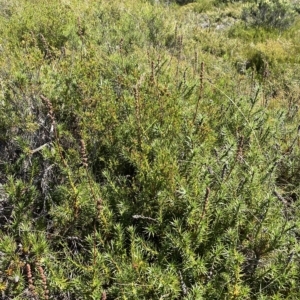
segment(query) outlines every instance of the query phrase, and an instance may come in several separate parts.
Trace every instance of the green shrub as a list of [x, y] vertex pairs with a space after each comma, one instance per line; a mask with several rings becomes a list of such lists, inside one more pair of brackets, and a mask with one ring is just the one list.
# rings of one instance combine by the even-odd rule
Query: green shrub
[[282, 30], [286, 29], [294, 23], [295, 17], [295, 11], [293, 10], [293, 6], [290, 1], [282, 0], [276, 0], [272, 1], [268, 0], [259, 0], [256, 4], [252, 4], [249, 8], [245, 8], [242, 14], [242, 18], [244, 21], [252, 26], [259, 26], [269, 28], [274, 28]]
[[[184, 7], [132, 0], [75, 0], [61, 1], [19, 0], [17, 5], [8, 5], [5, 14], [0, 15], [0, 117], [0, 299], [108, 299], [186, 299], [297, 299], [300, 291], [299, 174], [300, 170], [298, 125], [300, 121], [299, 108], [299, 62], [286, 59], [287, 53], [296, 53], [299, 46], [295, 27], [293, 44], [290, 39], [276, 36], [275, 30], [265, 38], [267, 30], [250, 28], [250, 37], [258, 30], [264, 35], [250, 44], [246, 38], [202, 26], [203, 22], [220, 22], [227, 13], [213, 7], [212, 1], [205, 1], [203, 5], [192, 4]], [[237, 18], [241, 3], [224, 6]], [[240, 74], [235, 71], [234, 64], [236, 60], [242, 64]]]

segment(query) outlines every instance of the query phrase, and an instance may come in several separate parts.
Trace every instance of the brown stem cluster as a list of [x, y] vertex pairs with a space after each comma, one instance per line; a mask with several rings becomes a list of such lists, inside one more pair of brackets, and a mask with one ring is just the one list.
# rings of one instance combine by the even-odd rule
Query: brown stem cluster
[[31, 295], [32, 295], [35, 299], [37, 295], [36, 293], [34, 284], [33, 279], [32, 273], [31, 271], [31, 267], [29, 263], [26, 263], [25, 266], [25, 270], [28, 283], [28, 288]]
[[81, 156], [82, 164], [84, 167], [88, 167], [88, 161], [86, 147], [85, 143], [83, 139], [80, 139], [80, 152]]
[[42, 282], [42, 284], [44, 295], [44, 299], [47, 300], [49, 299], [49, 291], [47, 285], [47, 279], [43, 269], [41, 265], [37, 264], [37, 268], [39, 272]]
[[40, 36], [40, 39], [44, 49], [44, 57], [45, 59], [49, 59], [53, 58], [52, 55], [49, 44], [48, 43], [46, 39], [43, 34], [38, 35]]

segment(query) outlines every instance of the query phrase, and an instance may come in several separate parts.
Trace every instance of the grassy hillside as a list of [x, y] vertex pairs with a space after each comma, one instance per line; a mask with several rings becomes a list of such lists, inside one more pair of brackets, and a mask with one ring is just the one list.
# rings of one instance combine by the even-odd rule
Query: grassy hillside
[[300, 226], [299, 222], [300, 170], [300, 115], [299, 110], [300, 88], [300, 1], [237, 1], [207, 0], [190, 3], [183, 1], [109, 0], [0, 0], [0, 299], [129, 299], [298, 299], [300, 294]]

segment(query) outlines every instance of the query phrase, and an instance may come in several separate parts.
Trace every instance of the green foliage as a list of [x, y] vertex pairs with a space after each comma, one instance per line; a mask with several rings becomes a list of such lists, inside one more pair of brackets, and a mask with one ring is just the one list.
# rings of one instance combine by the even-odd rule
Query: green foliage
[[243, 0], [217, 0], [214, 2], [228, 4], [228, 3], [241, 2], [254, 2], [255, 0], [254, 1], [252, 0], [253, 1], [249, 0], [251, 1]]
[[[299, 169], [299, 59], [297, 52], [299, 45], [297, 22], [280, 37], [276, 30], [247, 28], [237, 19], [231, 26], [221, 30], [223, 16], [237, 18], [244, 3], [225, 3], [222, 13], [209, 1], [182, 6], [144, 1], [33, 1], [3, 2], [4, 11], [0, 14], [1, 50], [0, 67], [0, 285], [1, 299], [205, 299], [296, 299], [299, 294]], [[209, 21], [209, 27], [202, 24]]]
[[290, 1], [282, 0], [268, 1], [270, 0], [261, 0], [256, 3], [245, 9], [244, 9], [242, 17], [243, 20], [253, 26], [260, 26], [268, 28], [274, 28], [282, 30], [286, 29], [291, 26], [295, 19], [295, 13], [294, 8]]

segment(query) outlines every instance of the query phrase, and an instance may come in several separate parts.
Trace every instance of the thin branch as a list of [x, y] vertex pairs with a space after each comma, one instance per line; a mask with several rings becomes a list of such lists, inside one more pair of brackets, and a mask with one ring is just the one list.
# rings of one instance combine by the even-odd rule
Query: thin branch
[[38, 152], [48, 145], [49, 145], [49, 141], [48, 143], [42, 145], [35, 149], [31, 150], [30, 149], [30, 154], [34, 154], [34, 153]]

